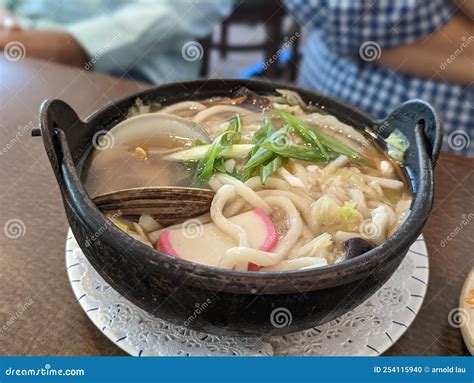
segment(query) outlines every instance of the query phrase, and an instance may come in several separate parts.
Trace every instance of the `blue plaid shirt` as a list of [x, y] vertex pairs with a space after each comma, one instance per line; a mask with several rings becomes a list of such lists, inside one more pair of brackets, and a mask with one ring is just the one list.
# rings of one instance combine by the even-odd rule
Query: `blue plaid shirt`
[[[432, 104], [437, 110], [443, 123], [445, 132], [444, 149], [457, 154], [474, 156], [474, 88], [401, 74], [389, 69], [377, 67], [371, 62], [379, 57], [383, 49], [410, 43], [426, 36], [443, 26], [452, 16], [455, 10], [448, 0], [284, 0], [291, 15], [310, 33], [304, 49], [298, 82], [304, 87], [314, 89], [345, 101], [381, 119], [406, 100], [414, 98], [421, 98]], [[465, 37], [474, 40], [474, 35]]]

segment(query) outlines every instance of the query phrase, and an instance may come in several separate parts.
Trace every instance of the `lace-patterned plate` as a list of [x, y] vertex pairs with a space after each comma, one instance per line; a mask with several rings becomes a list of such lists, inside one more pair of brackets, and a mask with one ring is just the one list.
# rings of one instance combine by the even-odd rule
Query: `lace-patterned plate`
[[66, 245], [66, 265], [71, 286], [79, 303], [90, 319], [111, 341], [131, 355], [185, 356], [194, 355], [227, 356], [232, 355], [255, 355], [261, 356], [284, 355], [292, 356], [307, 355], [379, 355], [387, 350], [410, 326], [422, 304], [427, 288], [429, 269], [428, 256], [424, 240], [421, 235], [412, 246], [399, 268], [385, 285], [366, 301], [355, 309], [332, 321], [310, 329], [284, 336], [257, 338], [237, 338], [218, 336], [196, 332], [183, 327], [173, 325], [158, 318], [153, 317], [127, 300], [114, 290], [100, 277], [87, 260], [69, 230]]

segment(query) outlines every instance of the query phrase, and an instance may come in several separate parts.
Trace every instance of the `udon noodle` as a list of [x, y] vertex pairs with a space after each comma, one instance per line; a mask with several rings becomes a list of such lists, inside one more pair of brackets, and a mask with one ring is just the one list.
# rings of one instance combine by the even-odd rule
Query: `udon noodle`
[[[304, 103], [296, 93], [281, 90], [279, 96], [258, 96], [247, 90], [232, 98], [216, 98], [199, 101], [186, 101], [163, 107], [155, 105], [152, 109], [139, 103], [131, 111], [129, 117], [144, 113], [165, 113], [192, 121], [209, 133], [213, 143], [191, 142], [173, 137], [156, 142], [152, 140], [139, 146], [133, 142], [109, 152], [94, 152], [88, 159], [84, 180], [87, 190], [91, 195], [126, 187], [162, 185], [198, 186], [211, 188], [215, 194], [208, 214], [166, 227], [151, 216], [143, 215], [138, 222], [115, 216], [110, 218], [116, 225], [139, 240], [171, 255], [212, 266], [243, 271], [275, 272], [319, 267], [339, 262], [362, 253], [354, 247], [362, 243], [365, 251], [383, 242], [396, 231], [410, 211], [411, 197], [399, 165], [382, 150], [372, 137], [342, 122], [318, 108]], [[114, 183], [113, 175], [120, 167], [131, 174]], [[188, 239], [191, 222], [199, 235]]]

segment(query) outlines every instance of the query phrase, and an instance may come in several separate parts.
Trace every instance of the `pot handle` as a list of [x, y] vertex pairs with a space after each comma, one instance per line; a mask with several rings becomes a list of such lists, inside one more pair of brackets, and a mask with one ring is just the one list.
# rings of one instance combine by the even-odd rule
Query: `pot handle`
[[86, 124], [81, 120], [71, 106], [62, 100], [52, 99], [43, 102], [40, 108], [40, 130], [32, 130], [32, 136], [42, 136], [45, 148], [52, 167], [59, 182], [63, 182], [60, 168], [63, 161], [64, 150], [58, 132], [60, 130], [64, 133], [70, 153], [72, 153], [74, 157], [80, 153], [80, 149], [84, 143], [80, 133], [81, 130], [84, 129]]
[[402, 132], [408, 139], [410, 143], [416, 143], [415, 127], [420, 125], [426, 144], [426, 151], [431, 160], [433, 166], [435, 165], [441, 148], [443, 137], [443, 131], [439, 120], [433, 107], [425, 101], [417, 99], [413, 99], [406, 102], [396, 109], [387, 117], [383, 121], [379, 122], [378, 128], [381, 135], [386, 138], [396, 129]]

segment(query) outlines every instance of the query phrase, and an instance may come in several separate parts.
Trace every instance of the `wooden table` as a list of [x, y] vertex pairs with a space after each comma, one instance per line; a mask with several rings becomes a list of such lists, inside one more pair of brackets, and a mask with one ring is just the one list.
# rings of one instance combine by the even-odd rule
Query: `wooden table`
[[[9, 62], [0, 60], [0, 217], [0, 229], [10, 220], [21, 220], [24, 224], [24, 235], [16, 239], [9, 238], [0, 230], [0, 355], [123, 355], [122, 351], [115, 346], [93, 326], [75, 300], [67, 279], [64, 257], [64, 248], [67, 224], [57, 186], [45, 154], [41, 139], [30, 137], [31, 128], [37, 125], [39, 104], [46, 98], [61, 98], [68, 102], [84, 117], [110, 100], [145, 87], [146, 86], [43, 62], [25, 60]], [[422, 308], [414, 323], [405, 334], [386, 354], [391, 355], [462, 355], [467, 353], [459, 331], [448, 324], [448, 314], [457, 304], [463, 281], [473, 264], [474, 222], [464, 228], [443, 248], [440, 243], [459, 225], [463, 215], [474, 212], [473, 186], [474, 182], [474, 161], [459, 157], [443, 155], [439, 161], [436, 173], [436, 199], [433, 213], [426, 227], [425, 234], [429, 249], [431, 266], [428, 293]]]

